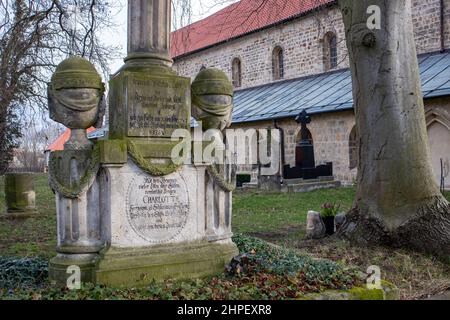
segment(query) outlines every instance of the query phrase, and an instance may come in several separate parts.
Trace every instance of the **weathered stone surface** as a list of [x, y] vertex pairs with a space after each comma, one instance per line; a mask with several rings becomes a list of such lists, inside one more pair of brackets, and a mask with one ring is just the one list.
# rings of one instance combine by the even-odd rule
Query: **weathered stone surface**
[[80, 268], [80, 279], [81, 283], [95, 283], [95, 271], [97, 267], [99, 260], [99, 254], [59, 254], [50, 260], [49, 267], [49, 277], [53, 283], [59, 286], [64, 287], [68, 286], [68, 280], [72, 275], [72, 273], [68, 272], [69, 268], [75, 266]]
[[[206, 165], [182, 165], [172, 163], [171, 155], [173, 147], [180, 141], [172, 141], [173, 131], [180, 129], [190, 130], [190, 78], [178, 77], [170, 67], [171, 62], [168, 58], [168, 45], [163, 39], [168, 33], [168, 20], [170, 4], [168, 0], [129, 1], [129, 53], [125, 65], [110, 82], [110, 127], [109, 140], [98, 142], [93, 152], [98, 149], [98, 156], [101, 167], [88, 187], [74, 197], [66, 196], [61, 192], [57, 193], [58, 231], [58, 256], [51, 262], [50, 277], [62, 283], [67, 279], [65, 268], [80, 261], [82, 268], [83, 281], [126, 287], [148, 285], [153, 279], [162, 280], [166, 278], [181, 279], [210, 275], [224, 270], [225, 264], [239, 252], [231, 239], [231, 192], [224, 190], [221, 184], [208, 176]], [[79, 163], [75, 163], [69, 168], [66, 163], [64, 167], [71, 177], [64, 176], [61, 184], [72, 187], [72, 181], [78, 181], [80, 169], [72, 173]], [[73, 157], [76, 161], [79, 156], [66, 149], [60, 158]]]
[[105, 253], [96, 273], [96, 279], [97, 283], [119, 287], [140, 287], [149, 285], [153, 280], [160, 281], [167, 279], [175, 279], [180, 280], [187, 279], [198, 278], [217, 273], [223, 272], [227, 263], [239, 253], [236, 247], [230, 240], [228, 241], [219, 243], [199, 242], [179, 244], [175, 245], [169, 244], [153, 247], [118, 249], [120, 248], [112, 248]]
[[185, 78], [156, 78], [149, 76], [145, 76], [134, 74], [130, 74], [126, 82], [127, 92], [126, 100], [128, 120], [127, 125], [128, 129], [127, 134], [130, 137], [163, 137], [170, 138], [173, 132], [177, 129], [188, 129], [188, 119], [190, 114], [188, 106], [190, 102], [186, 97], [189, 92], [187, 87]]
[[74, 56], [67, 59], [60, 63], [56, 69], [48, 86], [48, 101], [50, 114], [50, 118], [55, 121], [61, 123], [72, 130], [70, 139], [65, 143], [65, 149], [76, 150], [88, 150], [92, 148], [92, 143], [87, 139], [85, 130], [97, 123], [99, 117], [103, 115], [104, 110], [100, 106], [101, 101], [105, 89], [100, 76], [93, 65], [86, 59]]
[[92, 150], [68, 150], [51, 152], [49, 160], [49, 183], [51, 188], [56, 192], [67, 198], [76, 198], [90, 187], [96, 177], [100, 165], [99, 158], [99, 150], [97, 147]]
[[341, 186], [341, 182], [339, 181], [326, 181], [324, 182], [320, 181], [312, 182], [308, 182], [308, 180], [306, 180], [302, 183], [283, 186], [282, 191], [287, 192], [311, 192], [309, 191], [324, 189], [337, 188]]
[[346, 214], [344, 213], [340, 213], [335, 216], [335, 229], [337, 232], [344, 223], [345, 223], [346, 219]]
[[210, 68], [208, 69], [203, 69], [197, 76], [192, 84], [192, 114], [195, 119], [202, 122], [203, 130], [216, 129], [222, 131], [230, 125], [231, 121], [233, 106], [233, 88], [231, 82], [222, 70]]
[[34, 212], [36, 208], [35, 203], [34, 176], [34, 174], [30, 173], [11, 173], [5, 175], [5, 192], [7, 211], [9, 213], [27, 213]]
[[126, 196], [127, 214], [127, 218], [130, 225], [136, 233], [145, 240], [152, 243], [166, 243], [170, 241], [178, 235], [186, 225], [190, 213], [189, 194], [185, 179], [177, 173], [169, 177], [151, 177], [145, 174], [139, 174], [134, 176], [129, 185]]
[[398, 288], [394, 285], [386, 281], [382, 281], [382, 289], [369, 289], [365, 287], [355, 287], [349, 290], [337, 291], [339, 290], [329, 290], [319, 293], [306, 294], [302, 296], [299, 300], [400, 300], [399, 292]]
[[313, 211], [309, 211], [307, 215], [307, 219], [306, 234], [308, 238], [317, 239], [322, 238], [325, 234], [325, 226], [320, 215], [320, 213]]
[[128, 159], [127, 152], [127, 144], [126, 140], [101, 140], [97, 142], [100, 149], [100, 162], [103, 164], [119, 164], [126, 163]]
[[[144, 0], [128, 0], [128, 54], [126, 61], [133, 59], [142, 59], [153, 60], [157, 63], [163, 63], [171, 66], [172, 61], [169, 54], [170, 41], [171, 5], [171, 0], [154, 0], [150, 1]], [[155, 11], [159, 14], [154, 14]]]
[[122, 248], [152, 246], [163, 243], [180, 243], [205, 239], [206, 233], [205, 227], [207, 215], [212, 215], [207, 219], [213, 219], [214, 212], [212, 208], [205, 212], [206, 195], [205, 184], [198, 181], [205, 181], [205, 167], [185, 166], [179, 171], [163, 177], [154, 177], [144, 173], [130, 160], [125, 166], [104, 166], [105, 173], [103, 182], [105, 191], [101, 196], [103, 207], [108, 209], [103, 213], [110, 217], [110, 222], [103, 225], [104, 233], [109, 233], [108, 237], [112, 246]]
[[171, 141], [172, 133], [178, 129], [190, 130], [190, 82], [188, 78], [179, 77], [175, 75], [168, 69], [156, 66], [149, 66], [143, 67], [129, 66], [124, 68], [117, 77], [110, 81], [111, 92], [110, 97], [111, 110], [116, 110], [110, 113], [110, 139], [132, 139], [141, 153], [147, 153], [146, 157], [152, 157], [162, 159], [171, 159], [171, 149], [178, 143]]
[[100, 227], [101, 211], [99, 202], [100, 194], [100, 187], [96, 179], [88, 190], [84, 192], [74, 199], [67, 198], [57, 193], [56, 199], [57, 205], [58, 238], [56, 251], [59, 253], [72, 254], [82, 254], [97, 253], [105, 246], [105, 240], [102, 236]]

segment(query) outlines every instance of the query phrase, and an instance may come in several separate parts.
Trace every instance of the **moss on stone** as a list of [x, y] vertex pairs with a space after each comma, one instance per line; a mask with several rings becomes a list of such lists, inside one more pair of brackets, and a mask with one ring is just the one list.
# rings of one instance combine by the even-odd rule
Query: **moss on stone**
[[68, 272], [68, 268], [72, 266], [76, 266], [80, 268], [80, 279], [82, 283], [95, 283], [95, 272], [98, 266], [99, 256], [95, 254], [79, 255], [62, 255], [58, 254], [58, 255], [50, 260], [49, 267], [49, 278], [51, 282], [59, 286], [66, 287], [68, 278], [72, 275]]
[[159, 282], [167, 279], [182, 280], [186, 279], [199, 278], [216, 274], [224, 271], [225, 265], [230, 261], [232, 257], [238, 254], [237, 246], [232, 243], [228, 244], [216, 244], [204, 242], [193, 243], [162, 245], [153, 247], [128, 249], [123, 249], [111, 248], [104, 253], [96, 273], [96, 279], [97, 283], [119, 287], [140, 287], [148, 285], [154, 280]]
[[35, 202], [34, 179], [34, 174], [30, 173], [12, 173], [6, 175], [5, 180], [5, 197], [7, 209], [8, 212], [20, 212], [35, 211]]
[[384, 293], [382, 289], [369, 289], [362, 287], [356, 287], [349, 290], [349, 293], [351, 300], [384, 300]]
[[[129, 101], [127, 101], [127, 90], [133, 91], [132, 85], [128, 82], [133, 78], [148, 80], [162, 80], [170, 83], [174, 83], [181, 90], [186, 90], [186, 96], [190, 101], [190, 78], [178, 76], [172, 69], [166, 66], [148, 63], [139, 64], [135, 64], [130, 61], [130, 63], [125, 64], [119, 72], [117, 76], [110, 80], [110, 107], [116, 111], [110, 114], [110, 130], [109, 135], [110, 139], [125, 139], [129, 137], [128, 132], [128, 115], [130, 111]], [[186, 121], [183, 128], [188, 129], [190, 124], [190, 105], [186, 106]], [[145, 135], [145, 130], [142, 130], [144, 138]], [[153, 140], [153, 138], [148, 141]]]
[[92, 88], [99, 89], [103, 93], [105, 89], [100, 76], [92, 63], [82, 57], [72, 56], [63, 61], [57, 66], [56, 70], [51, 79], [51, 87], [56, 90], [71, 88]]
[[382, 281], [382, 289], [369, 289], [366, 287], [355, 287], [349, 290], [342, 291], [336, 290], [327, 290], [323, 292], [318, 293], [306, 294], [298, 298], [298, 300], [399, 300], [399, 291], [395, 285], [386, 281]]
[[233, 87], [231, 82], [226, 74], [222, 70], [214, 68], [207, 68], [199, 72], [192, 84], [192, 91], [193, 95], [224, 95], [233, 96]]
[[[67, 198], [74, 199], [78, 197], [83, 192], [89, 189], [94, 181], [100, 167], [100, 148], [97, 142], [92, 150], [88, 150], [68, 151], [69, 150], [52, 152], [49, 161], [49, 184], [52, 189]], [[86, 164], [81, 168], [84, 170], [83, 174], [79, 179], [79, 181], [70, 181], [70, 177], [67, 173], [72, 158], [75, 158], [80, 163]]]
[[100, 162], [103, 164], [122, 164], [127, 162], [127, 144], [126, 140], [100, 140], [98, 142], [100, 149]]
[[140, 149], [133, 141], [129, 140], [127, 144], [128, 146], [128, 152], [131, 158], [138, 167], [145, 172], [153, 176], [163, 176], [168, 175], [178, 170], [182, 166], [174, 164], [169, 158], [170, 163], [166, 164], [154, 164], [149, 161], [141, 154]]

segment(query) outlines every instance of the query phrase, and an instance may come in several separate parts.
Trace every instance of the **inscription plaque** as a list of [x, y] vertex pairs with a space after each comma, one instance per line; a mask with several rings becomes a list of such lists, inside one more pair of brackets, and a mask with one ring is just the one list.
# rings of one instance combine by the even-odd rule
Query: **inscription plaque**
[[128, 77], [127, 94], [128, 116], [128, 136], [133, 137], [159, 137], [170, 138], [174, 130], [181, 128], [188, 129], [190, 113], [189, 108], [189, 86], [184, 78], [161, 78], [137, 76], [133, 75]]
[[164, 243], [169, 241], [176, 237], [185, 227], [189, 213], [189, 200], [187, 187], [183, 178], [177, 173], [167, 177], [154, 177], [144, 174], [137, 175], [131, 182], [128, 189], [127, 198], [127, 218], [134, 231], [143, 239], [151, 243]]

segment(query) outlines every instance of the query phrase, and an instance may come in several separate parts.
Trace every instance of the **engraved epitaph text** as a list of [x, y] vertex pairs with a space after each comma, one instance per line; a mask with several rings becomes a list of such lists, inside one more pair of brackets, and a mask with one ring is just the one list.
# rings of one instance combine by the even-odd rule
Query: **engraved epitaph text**
[[147, 241], [153, 243], [164, 243], [173, 239], [182, 231], [186, 224], [189, 213], [189, 203], [187, 186], [183, 178], [178, 173], [167, 177], [154, 177], [144, 174], [137, 175], [131, 182], [128, 189], [127, 200], [127, 218], [134, 231], [141, 237]]
[[127, 99], [128, 109], [128, 136], [133, 137], [149, 137], [170, 138], [174, 130], [181, 128], [188, 129], [189, 123], [189, 101], [185, 98], [189, 96], [189, 88], [184, 79], [129, 76], [128, 81]]

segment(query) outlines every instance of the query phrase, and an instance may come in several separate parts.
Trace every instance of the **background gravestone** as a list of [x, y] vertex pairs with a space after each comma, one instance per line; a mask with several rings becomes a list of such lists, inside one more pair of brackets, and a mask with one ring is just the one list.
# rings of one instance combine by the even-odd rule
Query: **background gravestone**
[[7, 213], [19, 216], [26, 216], [27, 214], [31, 214], [36, 213], [35, 199], [34, 178], [34, 174], [30, 173], [9, 173], [5, 175], [5, 195], [6, 201]]

